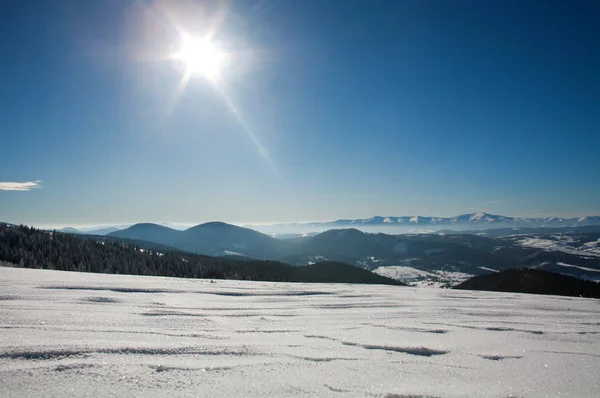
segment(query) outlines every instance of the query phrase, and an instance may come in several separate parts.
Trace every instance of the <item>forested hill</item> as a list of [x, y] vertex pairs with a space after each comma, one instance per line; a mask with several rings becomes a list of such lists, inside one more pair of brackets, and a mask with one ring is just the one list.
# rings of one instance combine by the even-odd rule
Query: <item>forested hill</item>
[[530, 269], [512, 269], [499, 272], [476, 276], [454, 287], [454, 289], [480, 290], [521, 293], [541, 294], [582, 297], [595, 298], [600, 298], [600, 284], [595, 282], [586, 281], [576, 278], [542, 270]]
[[57, 232], [51, 232], [23, 226], [12, 226], [0, 223], [0, 260], [15, 264], [19, 267], [87, 272], [194, 278], [254, 280], [261, 281], [365, 283], [401, 285], [399, 282], [347, 264], [330, 262], [315, 264], [311, 266], [296, 267], [274, 261], [237, 261], [175, 251], [160, 252], [155, 249], [145, 249], [139, 246], [152, 247], [150, 243], [146, 244], [127, 242], [102, 237], [92, 238]]

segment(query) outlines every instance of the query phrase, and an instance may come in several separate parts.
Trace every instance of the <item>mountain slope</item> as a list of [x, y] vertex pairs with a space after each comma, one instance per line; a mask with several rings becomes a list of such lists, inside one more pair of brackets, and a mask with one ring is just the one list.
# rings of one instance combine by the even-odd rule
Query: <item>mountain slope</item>
[[112, 227], [99, 227], [101, 228], [96, 228], [88, 230], [83, 231], [83, 233], [91, 235], [106, 235], [120, 230], [124, 228]]
[[210, 255], [241, 254], [251, 257], [266, 259], [276, 259], [279, 255], [280, 247], [286, 245], [282, 241], [261, 233], [254, 230], [220, 222], [209, 222], [192, 227], [182, 232], [177, 238], [175, 242], [175, 246], [183, 250]]
[[176, 243], [179, 239], [183, 231], [180, 231], [156, 224], [150, 223], [139, 223], [125, 229], [109, 233], [107, 236], [114, 237], [149, 241], [173, 246], [177, 247]]
[[600, 298], [600, 284], [593, 282], [586, 281], [576, 278], [545, 271], [528, 269], [511, 269], [502, 272], [476, 276], [454, 287], [454, 289], [473, 290], [482, 290], [521, 293], [543, 294], [569, 296], [595, 298]]
[[301, 244], [295, 247], [295, 254], [302, 253], [308, 253], [312, 255], [322, 256], [337, 261], [349, 261], [354, 262], [358, 258], [364, 257], [366, 253], [375, 256], [382, 254], [387, 251], [385, 246], [376, 240], [372, 234], [368, 234], [355, 229], [334, 229], [319, 234], [313, 237], [302, 239], [300, 240]]
[[588, 226], [562, 227], [527, 227], [517, 228], [513, 227], [488, 229], [482, 230], [481, 229], [465, 230], [458, 231], [458, 230], [445, 229], [435, 232], [438, 234], [443, 234], [447, 235], [452, 234], [470, 234], [494, 238], [520, 235], [543, 234], [571, 234], [600, 233], [600, 225], [592, 225]]
[[66, 227], [61, 229], [60, 228], [59, 232], [75, 234], [82, 234], [85, 233], [80, 230], [72, 227]]

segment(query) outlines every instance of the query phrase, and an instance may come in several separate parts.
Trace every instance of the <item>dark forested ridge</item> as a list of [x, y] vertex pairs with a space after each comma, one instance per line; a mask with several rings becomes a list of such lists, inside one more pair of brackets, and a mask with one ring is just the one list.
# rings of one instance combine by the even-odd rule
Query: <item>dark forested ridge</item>
[[147, 223], [136, 224], [128, 228], [108, 234], [109, 237], [135, 239], [165, 244], [187, 252], [212, 256], [220, 256], [229, 252], [235, 253], [241, 251], [246, 256], [259, 259], [280, 261], [281, 253], [287, 246], [287, 242], [282, 241], [254, 230], [220, 222], [208, 222], [187, 229], [183, 231], [177, 230], [157, 224]]
[[562, 275], [547, 271], [532, 269], [511, 269], [500, 272], [476, 276], [454, 287], [454, 289], [495, 291], [506, 292], [540, 294], [596, 298], [600, 298], [600, 284], [595, 282], [585, 281], [574, 277]]
[[162, 245], [157, 247], [154, 243], [119, 240], [113, 238], [84, 236], [48, 231], [22, 226], [12, 226], [0, 223], [0, 260], [15, 264], [20, 267], [71, 271], [194, 278], [231, 279], [267, 281], [365, 283], [403, 285], [401, 283], [350, 265], [332, 262], [326, 262], [303, 267], [295, 267], [275, 261], [237, 261], [187, 253], [173, 250], [161, 251], [170, 247]]

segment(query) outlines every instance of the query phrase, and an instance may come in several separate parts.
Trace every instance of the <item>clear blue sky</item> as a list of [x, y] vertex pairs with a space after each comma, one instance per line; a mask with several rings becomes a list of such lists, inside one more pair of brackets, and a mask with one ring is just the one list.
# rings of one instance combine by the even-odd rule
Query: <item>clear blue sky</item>
[[[576, 216], [600, 214], [600, 1], [320, 1], [232, 1], [226, 9], [210, 3], [111, 0], [85, 1], [10, 1], [3, 3], [0, 30], [0, 137], [0, 220], [46, 226], [115, 224], [141, 221], [195, 223], [213, 220], [242, 223], [321, 220], [388, 215], [450, 216], [477, 211], [516, 216], [560, 215]], [[163, 56], [180, 44], [178, 29], [201, 35], [218, 15], [224, 15], [213, 40], [229, 57], [218, 87], [202, 76], [193, 76], [181, 94], [177, 95], [183, 66]], [[9, 183], [38, 182], [38, 189]], [[223, 94], [238, 111], [235, 115]]]

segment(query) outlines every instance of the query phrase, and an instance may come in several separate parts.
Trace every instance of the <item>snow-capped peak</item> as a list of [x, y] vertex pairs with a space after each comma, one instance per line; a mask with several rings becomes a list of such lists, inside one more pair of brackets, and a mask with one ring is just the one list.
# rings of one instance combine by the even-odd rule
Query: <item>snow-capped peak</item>
[[480, 222], [484, 220], [486, 221], [490, 221], [491, 219], [488, 214], [484, 213], [474, 213], [469, 217], [469, 221], [476, 222]]

